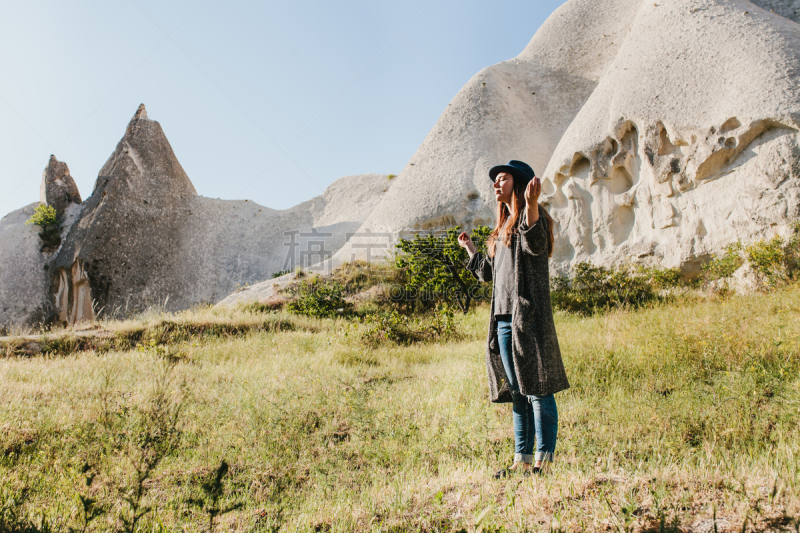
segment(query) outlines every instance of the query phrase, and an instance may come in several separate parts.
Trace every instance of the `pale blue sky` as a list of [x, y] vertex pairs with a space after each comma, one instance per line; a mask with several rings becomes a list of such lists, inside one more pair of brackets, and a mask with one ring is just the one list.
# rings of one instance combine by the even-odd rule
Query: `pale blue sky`
[[507, 1], [415, 0], [400, 2], [334, 1], [256, 2], [208, 0], [111, 0], [47, 1], [3, 2], [0, 40], [0, 216], [38, 200], [41, 175], [51, 152], [67, 163], [84, 199], [90, 195], [97, 173], [116, 145], [139, 103], [145, 103], [150, 118], [159, 121], [183, 167], [200, 195], [222, 199], [248, 198], [271, 208], [284, 209], [317, 195], [340, 176], [365, 173], [399, 173], [453, 96], [478, 70], [517, 55], [562, 0]]

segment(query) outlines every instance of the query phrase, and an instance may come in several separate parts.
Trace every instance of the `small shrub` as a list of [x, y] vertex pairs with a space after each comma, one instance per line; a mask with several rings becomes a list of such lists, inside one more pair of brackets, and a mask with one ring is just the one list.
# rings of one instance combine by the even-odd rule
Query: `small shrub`
[[58, 248], [61, 242], [60, 236], [61, 228], [61, 222], [58, 218], [56, 208], [45, 204], [41, 204], [36, 207], [32, 216], [26, 221], [26, 225], [34, 224], [40, 227], [40, 237], [42, 241], [41, 251], [53, 251]]
[[126, 482], [119, 487], [122, 499], [127, 505], [127, 509], [122, 509], [118, 517], [122, 525], [122, 531], [130, 533], [136, 532], [141, 519], [153, 510], [152, 506], [145, 505], [145, 498], [150, 486], [149, 481], [160, 463], [177, 448], [181, 437], [182, 414], [188, 394], [188, 390], [185, 378], [176, 385], [173, 371], [177, 364], [177, 360], [167, 360], [162, 363], [161, 371], [157, 374], [150, 394], [143, 404], [124, 409], [120, 412], [111, 412], [105, 407], [102, 416], [114, 441], [118, 435], [125, 439], [120, 443], [123, 454], [127, 456], [131, 471]]
[[275, 278], [291, 273], [291, 270], [280, 270], [280, 271], [272, 273], [271, 277], [274, 278]]
[[40, 204], [35, 208], [34, 213], [29, 220], [26, 221], [26, 225], [34, 224], [44, 228], [48, 226], [53, 226], [58, 224], [57, 210], [53, 207], [45, 204]]
[[744, 263], [741, 254], [743, 248], [741, 242], [734, 242], [726, 246], [724, 255], [720, 257], [713, 256], [712, 259], [701, 267], [704, 279], [711, 283], [716, 282], [715, 288], [716, 292], [723, 295], [730, 292], [730, 283], [733, 273]]
[[359, 339], [369, 346], [376, 347], [386, 342], [397, 344], [407, 345], [417, 342], [431, 342], [451, 339], [457, 336], [457, 331], [452, 308], [447, 303], [438, 303], [432, 313], [419, 317], [412, 317], [400, 313], [396, 310], [374, 312], [357, 321], [363, 323], [366, 327], [360, 332]]
[[781, 236], [776, 236], [768, 241], [761, 240], [745, 248], [746, 257], [750, 266], [756, 275], [760, 287], [765, 288], [771, 288], [777, 286], [780, 282], [785, 281], [788, 275], [785, 263], [786, 259], [786, 253], [784, 249], [785, 243]]
[[397, 176], [394, 174], [390, 174], [388, 175], [387, 176], [387, 180], [391, 180]]
[[800, 261], [800, 220], [792, 225], [792, 234], [786, 239], [776, 235], [768, 241], [761, 240], [746, 247], [745, 252], [748, 263], [756, 276], [759, 289], [771, 289], [795, 279]]
[[624, 266], [610, 269], [584, 262], [575, 265], [572, 278], [564, 277], [555, 277], [551, 279], [551, 300], [555, 308], [587, 315], [603, 310], [625, 306], [635, 307], [665, 299], [661, 291], [683, 285], [683, 281], [679, 269], [662, 269], [637, 266]]
[[792, 233], [787, 239], [777, 235], [767, 241], [763, 239], [744, 247], [741, 242], [735, 242], [728, 245], [723, 256], [719, 258], [715, 257], [702, 267], [707, 282], [716, 282], [716, 291], [720, 293], [726, 293], [730, 291], [730, 282], [734, 272], [746, 262], [756, 278], [757, 288], [761, 290], [769, 290], [795, 279], [800, 261], [800, 221], [792, 224]]
[[352, 309], [352, 304], [344, 300], [344, 290], [341, 284], [335, 280], [324, 280], [318, 275], [310, 280], [306, 280], [292, 286], [288, 290], [297, 292], [297, 298], [287, 303], [287, 310], [293, 313], [316, 317], [333, 317], [345, 313], [349, 313]]
[[663, 268], [643, 267], [639, 266], [636, 271], [641, 275], [647, 277], [655, 289], [660, 290], [669, 290], [683, 285], [686, 283], [681, 272], [680, 268]]

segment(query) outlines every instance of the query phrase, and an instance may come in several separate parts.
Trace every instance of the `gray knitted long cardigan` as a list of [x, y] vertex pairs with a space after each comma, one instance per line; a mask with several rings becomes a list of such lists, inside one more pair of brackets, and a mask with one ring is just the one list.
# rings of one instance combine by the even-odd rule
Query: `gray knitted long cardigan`
[[[512, 353], [520, 391], [524, 395], [544, 396], [570, 387], [562, 361], [551, 307], [549, 279], [548, 237], [547, 222], [540, 206], [540, 217], [534, 225], [529, 228], [522, 220], [518, 225], [518, 235], [513, 235], [510, 253], [514, 262], [515, 294], [512, 315]], [[500, 354], [497, 332], [497, 322], [494, 315], [494, 298], [492, 298], [486, 353], [486, 359], [491, 401], [497, 403], [513, 402]], [[465, 266], [477, 279], [484, 282], [494, 280], [494, 266], [492, 258], [477, 251]]]

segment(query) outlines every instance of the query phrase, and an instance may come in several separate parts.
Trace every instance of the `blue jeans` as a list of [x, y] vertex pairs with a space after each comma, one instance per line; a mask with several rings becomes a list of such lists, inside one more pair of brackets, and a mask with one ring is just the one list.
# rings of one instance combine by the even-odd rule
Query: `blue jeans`
[[554, 395], [538, 396], [532, 395], [524, 396], [520, 393], [512, 356], [511, 315], [497, 315], [498, 338], [501, 357], [509, 383], [513, 401], [512, 409], [515, 440], [515, 455], [514, 460], [529, 463], [533, 462], [533, 449], [536, 442], [535, 461], [553, 461], [558, 429], [558, 414]]

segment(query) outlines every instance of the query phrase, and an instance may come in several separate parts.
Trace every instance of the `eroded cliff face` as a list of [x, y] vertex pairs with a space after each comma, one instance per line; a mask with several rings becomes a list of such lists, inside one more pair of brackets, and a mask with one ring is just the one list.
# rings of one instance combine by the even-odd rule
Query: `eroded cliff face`
[[65, 268], [57, 268], [52, 283], [52, 294], [55, 310], [54, 320], [59, 324], [73, 324], [83, 321], [89, 321], [95, 318], [94, 300], [88, 276], [82, 258], [77, 258], [69, 269]]
[[[453, 98], [419, 148], [396, 178], [392, 188], [364, 223], [360, 235], [349, 242], [334, 257], [335, 262], [365, 257], [364, 249], [371, 244], [383, 244], [419, 230], [439, 229], [459, 225], [467, 229], [483, 224], [493, 224], [496, 216], [496, 204], [488, 175], [490, 167], [514, 159], [526, 161], [541, 175], [564, 134], [613, 62], [639, 8], [639, 3], [628, 0], [571, 0], [558, 9], [542, 26], [519, 57], [482, 69]], [[392, 236], [381, 241], [367, 236], [367, 231]]]
[[615, 132], [593, 146], [574, 153], [571, 162], [556, 169], [544, 180], [542, 201], [559, 223], [554, 259], [563, 264], [586, 260], [606, 264], [637, 261], [666, 266], [679, 266], [688, 274], [696, 273], [699, 265], [730, 242], [768, 236], [774, 232], [786, 231], [789, 224], [800, 217], [800, 152], [796, 128], [770, 119], [742, 122], [738, 117], [731, 118], [704, 131], [692, 128], [672, 131], [660, 121], [643, 132], [631, 120], [621, 120]]
[[800, 106], [800, 25], [747, 2], [677, 0], [662, 4], [642, 3], [614, 60], [561, 139], [543, 175], [543, 202], [560, 225], [553, 264], [564, 273], [578, 260], [608, 265], [624, 262], [642, 262], [682, 268], [688, 275], [697, 272], [700, 263], [735, 240], [750, 241], [787, 231], [789, 223], [800, 218], [800, 150], [797, 137]]

